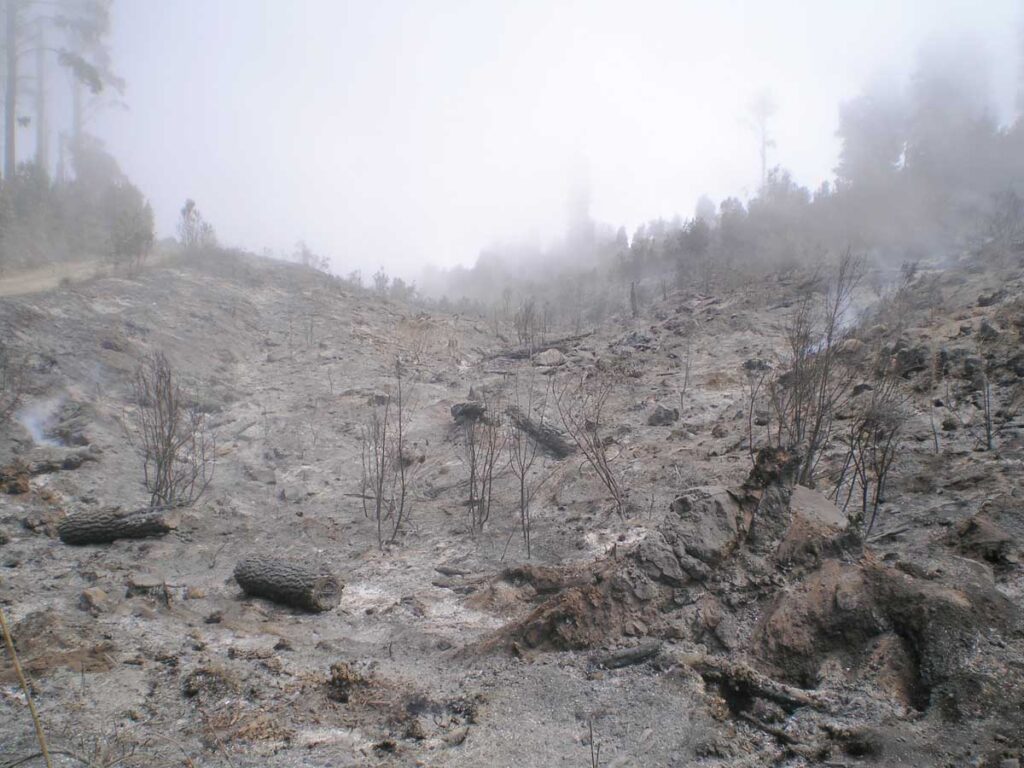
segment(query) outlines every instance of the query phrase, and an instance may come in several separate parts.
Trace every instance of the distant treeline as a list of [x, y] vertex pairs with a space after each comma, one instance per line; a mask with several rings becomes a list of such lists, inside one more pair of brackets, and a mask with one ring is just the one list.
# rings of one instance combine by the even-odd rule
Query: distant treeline
[[[99, 109], [119, 103], [125, 82], [113, 72], [109, 50], [110, 0], [3, 0], [0, 4], [0, 48], [3, 54], [3, 163], [0, 181], [0, 270], [70, 259], [102, 258], [131, 267], [139, 264], [153, 245], [153, 214], [142, 194], [121, 171], [116, 161], [87, 130], [89, 119]], [[24, 136], [32, 139], [26, 152]]]
[[797, 183], [781, 166], [766, 171], [756, 195], [746, 203], [731, 197], [717, 205], [702, 197], [692, 219], [651, 220], [631, 234], [585, 220], [575, 221], [563, 243], [545, 250], [535, 246], [497, 246], [481, 253], [474, 267], [427, 272], [421, 285], [426, 294], [489, 306], [507, 314], [528, 299], [558, 318], [561, 325], [577, 325], [629, 307], [629, 284], [636, 283], [649, 293], [673, 284], [705, 291], [739, 273], [773, 272], [816, 262], [850, 249], [890, 265], [944, 257], [980, 246], [1005, 253], [1024, 248], [1024, 119], [1000, 126], [977, 71], [946, 51], [922, 54], [917, 71], [904, 88], [880, 82], [840, 106], [838, 134], [841, 147], [834, 178], [813, 191]]

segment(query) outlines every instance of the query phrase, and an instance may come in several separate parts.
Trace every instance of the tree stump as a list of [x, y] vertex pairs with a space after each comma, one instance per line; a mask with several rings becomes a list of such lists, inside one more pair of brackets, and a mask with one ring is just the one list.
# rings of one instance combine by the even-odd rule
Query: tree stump
[[239, 562], [234, 571], [234, 578], [248, 596], [263, 598], [292, 607], [299, 608], [312, 612], [322, 612], [332, 610], [340, 603], [343, 585], [334, 575], [323, 569], [268, 556], [251, 556]]
[[58, 525], [57, 532], [62, 542], [69, 545], [105, 544], [120, 539], [137, 539], [164, 535], [177, 527], [178, 517], [173, 510], [162, 508], [144, 508], [126, 512], [117, 507], [109, 507], [98, 510], [79, 512], [63, 519]]

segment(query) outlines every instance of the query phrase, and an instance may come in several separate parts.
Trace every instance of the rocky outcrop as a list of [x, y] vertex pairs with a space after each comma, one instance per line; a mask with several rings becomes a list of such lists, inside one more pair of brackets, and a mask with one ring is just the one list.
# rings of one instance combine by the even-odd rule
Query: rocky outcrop
[[[877, 672], [882, 661], [889, 663], [901, 656], [912, 661], [911, 697], [920, 708], [938, 707], [944, 717], [980, 716], [995, 705], [1007, 670], [998, 662], [988, 638], [1008, 630], [1019, 622], [1018, 609], [997, 590], [983, 568], [963, 568], [941, 581], [913, 576], [868, 554], [856, 562], [828, 561], [780, 595], [758, 624], [751, 648], [772, 673], [797, 685], [818, 686], [830, 663], [848, 671], [854, 680]], [[879, 644], [889, 647], [880, 652]]]

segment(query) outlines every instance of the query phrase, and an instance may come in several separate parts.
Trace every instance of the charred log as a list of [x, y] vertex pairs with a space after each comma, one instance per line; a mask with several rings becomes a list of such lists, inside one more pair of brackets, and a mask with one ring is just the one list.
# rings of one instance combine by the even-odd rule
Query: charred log
[[174, 511], [166, 508], [145, 508], [126, 512], [117, 507], [109, 507], [98, 510], [79, 512], [62, 520], [58, 526], [58, 534], [62, 542], [69, 545], [106, 544], [119, 539], [135, 539], [161, 536], [175, 529], [178, 523], [178, 518]]
[[561, 432], [548, 424], [538, 423], [534, 421], [518, 407], [511, 406], [506, 411], [512, 424], [518, 429], [523, 431], [532, 439], [547, 453], [555, 458], [562, 459], [573, 453], [573, 448], [567, 441]]
[[277, 558], [262, 556], [251, 556], [239, 562], [234, 571], [234, 578], [247, 595], [266, 599], [289, 606], [313, 612], [332, 611], [340, 602], [343, 585], [335, 576], [325, 570]]

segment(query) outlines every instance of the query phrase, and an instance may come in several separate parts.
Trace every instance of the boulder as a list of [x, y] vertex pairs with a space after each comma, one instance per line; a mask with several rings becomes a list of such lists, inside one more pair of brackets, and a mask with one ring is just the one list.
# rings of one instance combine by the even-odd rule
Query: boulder
[[1001, 336], [1001, 331], [991, 324], [987, 319], [983, 319], [979, 327], [978, 336], [982, 341], [993, 341], [997, 339]]
[[486, 405], [479, 402], [464, 402], [455, 404], [451, 408], [451, 413], [452, 417], [457, 424], [473, 423], [479, 421], [485, 417], [486, 413]]
[[534, 355], [533, 360], [534, 365], [543, 366], [554, 367], [563, 365], [566, 360], [565, 355], [557, 349], [551, 348]]
[[848, 528], [848, 521], [838, 508], [820, 492], [798, 485], [791, 489], [789, 501], [789, 525], [777, 547], [775, 557], [780, 564], [798, 564], [805, 565], [817, 563], [824, 556], [836, 555], [840, 548], [840, 541]]
[[836, 560], [828, 560], [822, 566], [793, 587], [781, 593], [755, 630], [755, 640], [759, 653], [783, 679], [795, 684], [813, 686], [817, 683], [820, 666], [827, 657], [837, 654], [847, 655], [850, 664], [871, 638], [891, 628], [886, 619], [878, 610], [859, 566], [843, 564]]
[[661, 529], [668, 543], [681, 546], [686, 554], [709, 565], [716, 565], [728, 557], [738, 544], [747, 527], [744, 513], [735, 496], [723, 487], [709, 486], [694, 489], [674, 500], [670, 506], [670, 513]]
[[679, 413], [678, 409], [672, 408], [668, 408], [660, 404], [658, 404], [648, 417], [647, 424], [651, 426], [668, 426], [676, 422], [679, 417]]
[[1015, 563], [1017, 559], [1015, 543], [1011, 535], [983, 513], [978, 513], [960, 523], [949, 536], [948, 542], [957, 548], [964, 556], [996, 566], [1006, 567]]
[[673, 548], [665, 539], [663, 535], [657, 532], [652, 532], [640, 542], [634, 554], [635, 559], [643, 569], [646, 575], [654, 581], [675, 587], [682, 586], [688, 581], [687, 575], [682, 568]]
[[930, 367], [932, 356], [930, 348], [923, 343], [912, 347], [904, 339], [897, 343], [893, 355], [894, 363], [899, 374], [905, 378]]
[[89, 587], [82, 591], [80, 598], [80, 607], [84, 610], [94, 615], [100, 613], [108, 607], [109, 603], [109, 599], [107, 593], [99, 587]]
[[913, 680], [900, 682], [903, 692], [923, 707], [935, 707], [947, 719], [982, 716], [998, 705], [1006, 673], [997, 645], [989, 641], [1018, 624], [1020, 612], [997, 590], [983, 567], [957, 567], [951, 562], [942, 582], [916, 576], [883, 564], [868, 553], [857, 562], [845, 563], [832, 559], [780, 594], [758, 624], [753, 635], [754, 652], [782, 679], [801, 685], [814, 685], [836, 662], [856, 679], [878, 674], [878, 665], [871, 666], [881, 640], [885, 637], [887, 664], [905, 668], [904, 658], [913, 662]]

